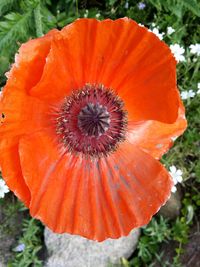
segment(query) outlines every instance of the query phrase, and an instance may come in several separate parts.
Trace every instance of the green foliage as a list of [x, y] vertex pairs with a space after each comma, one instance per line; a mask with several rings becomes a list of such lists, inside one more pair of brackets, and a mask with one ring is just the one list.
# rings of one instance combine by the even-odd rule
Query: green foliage
[[183, 5], [187, 8], [192, 12], [193, 12], [193, 14], [199, 17], [200, 17], [200, 6], [199, 2], [196, 1], [198, 0], [183, 0]]
[[1, 21], [0, 22], [0, 57], [1, 61], [0, 72], [0, 81], [2, 78], [2, 82], [4, 82], [5, 78], [6, 77], [3, 77], [4, 72], [7, 71], [10, 64], [14, 55], [20, 44], [22, 42], [26, 41], [29, 37], [28, 31], [30, 23], [31, 12], [28, 12], [22, 15], [18, 13], [11, 12], [6, 15], [5, 15], [3, 20]]
[[34, 219], [24, 219], [22, 227], [22, 231], [23, 235], [22, 236], [19, 240], [19, 244], [24, 244], [24, 250], [21, 252], [14, 252], [16, 253], [15, 257], [13, 261], [9, 263], [8, 267], [28, 267], [32, 266], [36, 267], [40, 267], [42, 266], [42, 262], [38, 259], [38, 252], [41, 250], [42, 244], [41, 236], [42, 230], [40, 222]]
[[163, 242], [168, 242], [171, 238], [171, 231], [169, 226], [169, 222], [161, 216], [160, 217], [152, 219], [148, 226], [143, 228], [142, 232], [142, 236], [139, 241], [137, 248], [138, 250], [137, 257], [133, 258], [130, 262], [131, 266], [141, 266], [142, 262], [146, 263], [146, 264], [151, 262], [156, 255], [160, 245]]
[[30, 12], [29, 12], [24, 15], [18, 14], [20, 13], [14, 13], [14, 12], [8, 14], [4, 16], [4, 21], [0, 21], [0, 50], [7, 49], [8, 45], [11, 50], [16, 48], [17, 44], [17, 42], [24, 41], [27, 37], [28, 39], [27, 30], [28, 26], [30, 17]]
[[0, 3], [0, 17], [7, 12], [12, 10], [16, 7], [18, 7], [19, 3], [19, 1], [17, 0], [1, 0]]
[[[181, 216], [174, 221], [169, 221], [160, 216], [157, 216], [151, 220], [151, 221], [147, 226], [142, 229], [142, 236], [141, 236], [137, 247], [136, 256], [132, 258], [128, 266], [126, 261], [122, 260], [122, 265], [126, 267], [137, 267], [148, 266], [156, 259], [158, 262], [162, 263], [162, 266], [172, 266], [176, 267], [181, 266], [180, 260], [180, 256], [184, 253], [183, 245], [187, 243], [189, 238], [189, 231], [194, 219], [194, 210], [197, 210], [197, 204], [200, 198], [200, 194], [193, 194], [194, 192], [190, 193], [186, 193], [183, 199], [183, 206], [181, 210]], [[162, 259], [163, 253], [160, 249], [163, 242], [170, 242], [174, 241], [176, 245], [175, 250], [175, 255], [173, 259], [173, 264], [168, 262], [163, 262]]]
[[179, 242], [179, 243], [186, 244], [188, 240], [188, 235], [189, 227], [184, 217], [180, 218], [177, 218], [175, 222], [172, 227], [172, 232], [173, 240], [175, 240]]
[[0, 3], [0, 58], [2, 63], [0, 67], [0, 83], [4, 83], [5, 79], [3, 75], [8, 70], [9, 66], [13, 60], [14, 55], [17, 51], [21, 43], [26, 41], [31, 38], [38, 37], [49, 31], [52, 27], [53, 28], [57, 26], [57, 22], [56, 18], [48, 8], [48, 4], [50, 4], [50, 1], [40, 0], [1, 0]]
[[163, 10], [161, 9], [163, 8], [168, 11], [170, 11], [174, 14], [179, 18], [183, 17], [184, 13], [188, 11], [187, 10], [191, 11], [193, 14], [200, 17], [200, 5], [198, 1], [197, 3], [197, 0], [158, 0], [149, 0], [150, 3], [159, 11]]
[[155, 243], [160, 243], [164, 241], [168, 240], [170, 233], [168, 221], [161, 216], [160, 216], [158, 220], [158, 222], [154, 217], [151, 221], [148, 227], [149, 228], [144, 228], [144, 234], [150, 237], [154, 242]]
[[[37, 267], [43, 266], [41, 260], [39, 260], [38, 255], [42, 247], [42, 237], [43, 229], [42, 224], [38, 221], [30, 217], [27, 212], [27, 208], [19, 201], [13, 196], [15, 195], [8, 194], [4, 199], [0, 199], [0, 238], [10, 238], [18, 240], [18, 244], [24, 244], [24, 251], [18, 252], [13, 248], [13, 256], [9, 260], [8, 267], [28, 267], [32, 266]], [[1, 253], [1, 247], [0, 250], [0, 258], [2, 257]], [[14, 244], [11, 245], [14, 246]]]
[[1, 233], [8, 235], [13, 234], [13, 222], [15, 221], [16, 215], [20, 207], [20, 202], [16, 201], [13, 195], [10, 200], [9, 196], [4, 199], [1, 199], [0, 197], [0, 208], [3, 215], [0, 221], [0, 235], [1, 237]]

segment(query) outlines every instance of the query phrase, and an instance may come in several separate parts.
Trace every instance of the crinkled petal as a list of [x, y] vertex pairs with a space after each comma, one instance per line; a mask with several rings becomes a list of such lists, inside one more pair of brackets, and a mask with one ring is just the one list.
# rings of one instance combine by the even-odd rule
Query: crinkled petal
[[43, 72], [43, 69], [46, 62], [46, 58], [49, 52], [52, 38], [58, 31], [56, 30], [52, 30], [47, 34], [43, 37], [32, 40], [30, 40], [26, 43], [21, 46], [18, 53], [15, 57], [15, 62], [10, 70], [7, 74], [8, 80], [6, 85], [4, 88], [4, 92], [9, 86], [8, 91], [12, 86], [12, 90], [26, 91], [28, 93], [31, 88], [39, 81]]
[[69, 94], [72, 90], [80, 88], [86, 83], [100, 83], [117, 91], [124, 101], [129, 115], [129, 120], [156, 120], [168, 123], [172, 123], [176, 120], [178, 111], [178, 100], [179, 96], [176, 86], [176, 62], [169, 48], [153, 34], [149, 32], [146, 28], [138, 26], [133, 20], [126, 18], [113, 21], [108, 19], [103, 21], [98, 21], [94, 19], [80, 19], [69, 25], [64, 28], [59, 35], [55, 36], [47, 62], [40, 82], [32, 89], [31, 94], [49, 101], [53, 101]]
[[14, 90], [13, 91], [11, 87], [10, 90], [6, 90], [3, 94], [1, 101], [0, 108], [1, 121], [0, 128], [0, 138], [15, 136], [19, 136], [19, 135], [31, 133], [40, 129], [48, 126], [52, 124], [51, 117], [50, 118], [51, 108], [47, 104], [43, 102], [36, 98], [28, 96], [26, 93], [20, 91]]
[[4, 134], [11, 136], [15, 136], [38, 130], [40, 128], [45, 126], [50, 123], [46, 115], [49, 111], [49, 106], [38, 99], [29, 96], [30, 89], [37, 84], [41, 77], [48, 53], [50, 49], [52, 37], [59, 31], [53, 30], [43, 37], [31, 40], [21, 46], [18, 53], [15, 58], [15, 62], [12, 67], [9, 73], [7, 74], [8, 78], [6, 85], [3, 89], [0, 100], [0, 114], [1, 118], [0, 133], [0, 137], [3, 138]]
[[169, 197], [172, 185], [172, 181], [169, 175], [163, 166], [149, 155], [134, 146], [123, 144], [119, 150], [107, 158], [102, 158], [99, 160], [87, 160], [80, 156], [65, 153], [63, 148], [59, 146], [56, 140], [50, 132], [41, 131], [32, 135], [22, 138], [20, 142], [20, 158], [24, 176], [27, 184], [31, 192], [31, 198], [30, 209], [31, 215], [41, 220], [50, 228], [54, 231], [60, 233], [64, 232], [81, 235], [91, 239], [101, 241], [107, 238], [117, 238], [123, 235], [127, 235], [134, 228], [148, 223], [151, 218], [166, 201]]
[[[187, 122], [185, 118], [185, 112], [184, 108], [181, 103], [180, 106], [177, 120], [172, 124], [168, 124], [157, 121], [144, 121], [136, 123], [130, 121], [129, 125], [128, 140], [134, 145], [136, 145], [151, 155], [155, 158], [160, 159], [163, 154], [167, 152], [169, 148], [173, 145], [174, 140], [184, 132], [187, 126]], [[173, 166], [169, 168], [171, 172], [176, 171]]]
[[72, 93], [73, 90], [79, 88], [74, 79], [73, 74], [75, 77], [76, 73], [71, 73], [70, 67], [72, 63], [69, 58], [69, 55], [66, 53], [70, 53], [65, 45], [63, 38], [59, 33], [54, 38], [52, 42], [50, 51], [46, 59], [46, 62], [42, 76], [38, 84], [33, 87], [30, 92], [31, 95], [39, 98], [48, 102], [54, 103], [64, 99], [64, 97]]
[[5, 138], [1, 139], [0, 144], [0, 164], [1, 168], [2, 176], [6, 183], [16, 196], [24, 202], [26, 206], [29, 206], [30, 198], [30, 192], [25, 182], [22, 174], [18, 151], [19, 143], [19, 138], [15, 137], [17, 138]]

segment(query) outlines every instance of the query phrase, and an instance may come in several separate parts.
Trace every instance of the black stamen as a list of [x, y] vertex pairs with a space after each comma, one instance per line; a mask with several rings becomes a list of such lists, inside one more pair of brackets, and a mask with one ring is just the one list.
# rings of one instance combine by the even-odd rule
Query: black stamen
[[81, 111], [78, 116], [78, 125], [80, 129], [85, 135], [89, 136], [93, 136], [97, 137], [100, 136], [105, 133], [109, 126], [110, 122], [110, 116], [107, 110], [107, 108], [97, 103], [96, 104], [88, 103]]

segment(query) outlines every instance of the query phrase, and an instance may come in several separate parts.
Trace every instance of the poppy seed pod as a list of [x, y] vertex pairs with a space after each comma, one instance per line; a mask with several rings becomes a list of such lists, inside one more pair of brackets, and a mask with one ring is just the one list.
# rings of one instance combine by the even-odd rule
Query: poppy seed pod
[[182, 134], [186, 127], [186, 121], [183, 107], [176, 84], [176, 62], [167, 45], [146, 29], [130, 19], [123, 18], [113, 21], [108, 19], [103, 21], [92, 19], [79, 19], [60, 30], [53, 30], [44, 36], [27, 42], [21, 46], [11, 69], [0, 101], [1, 122], [0, 129], [0, 165], [3, 177], [9, 187], [28, 207], [32, 216], [39, 219], [55, 232], [77, 234], [91, 239], [100, 241], [110, 238], [118, 238], [127, 234], [134, 228], [147, 224], [152, 217], [169, 198], [173, 183], [167, 171], [158, 161], [173, 143], [173, 139]]

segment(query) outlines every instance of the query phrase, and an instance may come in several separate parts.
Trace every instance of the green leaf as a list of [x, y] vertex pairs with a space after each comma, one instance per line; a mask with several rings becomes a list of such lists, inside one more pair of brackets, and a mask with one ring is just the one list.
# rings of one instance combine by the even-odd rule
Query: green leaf
[[52, 29], [52, 28], [56, 28], [57, 26], [57, 22], [56, 18], [46, 7], [42, 7], [41, 11], [42, 15], [42, 24], [44, 33], [45, 33]]
[[37, 5], [34, 9], [35, 26], [36, 30], [36, 36], [39, 37], [43, 36], [42, 18], [41, 9], [41, 5], [39, 1]]
[[183, 5], [187, 8], [194, 14], [199, 17], [200, 17], [200, 4], [196, 2], [198, 1], [194, 0], [182, 0]]
[[8, 70], [10, 62], [9, 63], [9, 59], [7, 55], [7, 51], [6, 50], [2, 50], [0, 53], [0, 63], [1, 61], [0, 68], [0, 75], [1, 79], [2, 79], [6, 80], [5, 79], [4, 73]]
[[122, 264], [123, 267], [130, 267], [130, 265], [128, 261], [128, 260], [123, 257], [121, 260]]
[[161, 2], [158, 0], [149, 0], [149, 1], [156, 9], [161, 10]]
[[7, 12], [11, 11], [12, 9], [12, 12], [14, 8], [18, 6], [19, 2], [18, 0], [0, 0], [0, 16], [1, 16]]
[[20, 42], [25, 41], [28, 37], [28, 33], [27, 35], [29, 25], [29, 21], [31, 14], [32, 13], [27, 13], [22, 15], [18, 13], [9, 13], [4, 17], [4, 21], [0, 21], [0, 50], [7, 49], [11, 50], [16, 48], [17, 47], [17, 43]]
[[116, 1], [117, 3], [117, 0], [109, 0], [109, 5], [111, 5], [111, 6], [115, 4]]
[[189, 224], [193, 219], [194, 214], [194, 210], [192, 205], [189, 205], [187, 208], [187, 213], [188, 211], [187, 215], [187, 219], [186, 224]]

